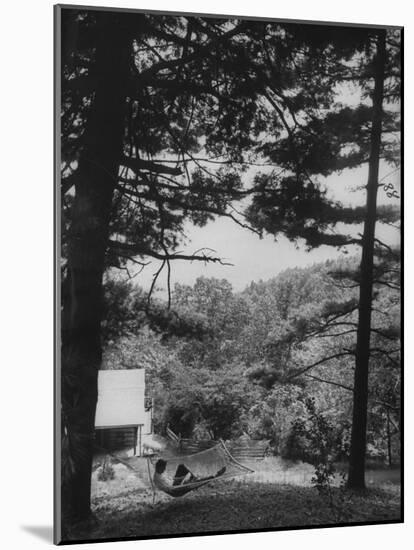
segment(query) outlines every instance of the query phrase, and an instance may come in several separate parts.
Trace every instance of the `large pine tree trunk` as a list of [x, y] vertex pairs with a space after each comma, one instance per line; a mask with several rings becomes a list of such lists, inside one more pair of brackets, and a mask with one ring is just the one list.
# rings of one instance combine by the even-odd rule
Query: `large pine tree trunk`
[[90, 499], [94, 425], [97, 396], [97, 377], [102, 355], [101, 346], [102, 279], [104, 270], [112, 200], [123, 142], [125, 97], [129, 47], [127, 36], [119, 16], [97, 12], [97, 41], [94, 76], [96, 80], [96, 92], [84, 135], [84, 146], [80, 154], [78, 171], [79, 177], [76, 187], [69, 238], [68, 257], [68, 272], [62, 292], [62, 433], [63, 440], [62, 515], [66, 521], [85, 519], [90, 515]]
[[378, 31], [377, 48], [375, 63], [375, 82], [373, 96], [373, 114], [371, 136], [371, 148], [367, 189], [367, 210], [364, 226], [360, 272], [361, 280], [360, 284], [359, 311], [354, 382], [354, 394], [348, 486], [355, 489], [365, 489], [365, 468], [368, 390], [368, 381], [370, 350], [371, 318], [375, 235], [380, 148], [381, 144], [382, 114], [385, 62], [385, 30]]

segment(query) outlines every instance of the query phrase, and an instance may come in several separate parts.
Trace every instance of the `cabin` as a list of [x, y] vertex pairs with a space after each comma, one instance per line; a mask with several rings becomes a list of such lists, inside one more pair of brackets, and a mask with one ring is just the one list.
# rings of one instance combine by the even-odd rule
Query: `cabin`
[[147, 396], [145, 382], [145, 369], [127, 369], [125, 370], [99, 370], [98, 375], [98, 398], [95, 419], [95, 439], [97, 446], [110, 451], [124, 453], [128, 456], [143, 456], [143, 441], [145, 437], [152, 433], [152, 417], [153, 403], [151, 398]]

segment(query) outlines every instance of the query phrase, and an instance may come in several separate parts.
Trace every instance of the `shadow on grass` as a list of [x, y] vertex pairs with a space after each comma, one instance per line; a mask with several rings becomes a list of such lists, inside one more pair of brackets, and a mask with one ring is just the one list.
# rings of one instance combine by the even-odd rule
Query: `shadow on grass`
[[401, 517], [399, 492], [397, 487], [380, 489], [368, 490], [361, 494], [356, 494], [348, 491], [344, 494], [334, 488], [335, 509], [329, 499], [320, 495], [314, 488], [278, 484], [223, 482], [195, 491], [179, 499], [172, 499], [162, 494], [158, 494], [155, 506], [151, 506], [150, 492], [122, 494], [94, 502], [94, 514], [97, 521], [94, 526], [71, 532], [71, 541], [79, 540], [130, 537], [147, 537], [163, 535], [197, 534], [248, 530], [273, 529], [338, 524], [338, 516], [340, 524], [391, 521], [398, 521]]

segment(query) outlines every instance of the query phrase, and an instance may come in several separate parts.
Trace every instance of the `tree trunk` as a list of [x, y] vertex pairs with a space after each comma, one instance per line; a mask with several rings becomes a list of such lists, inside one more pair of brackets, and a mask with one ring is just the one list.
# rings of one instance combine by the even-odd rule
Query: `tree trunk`
[[121, 14], [117, 19], [112, 13], [96, 12], [98, 33], [94, 71], [97, 81], [93, 105], [89, 115], [83, 139], [84, 146], [80, 154], [78, 170], [79, 180], [76, 185], [69, 238], [67, 275], [62, 292], [62, 440], [62, 515], [64, 522], [85, 519], [90, 515], [90, 496], [95, 412], [97, 399], [97, 377], [102, 355], [101, 344], [102, 280], [104, 270], [113, 192], [118, 172], [123, 143], [126, 79], [128, 75], [128, 38], [122, 23]]
[[371, 320], [374, 254], [379, 164], [381, 140], [383, 94], [384, 82], [385, 58], [385, 39], [386, 31], [378, 30], [377, 49], [375, 64], [375, 82], [373, 96], [373, 114], [371, 134], [371, 148], [367, 189], [367, 207], [362, 244], [362, 255], [360, 267], [360, 276], [359, 315], [358, 322], [354, 384], [353, 417], [352, 424], [348, 487], [356, 489], [365, 489], [365, 466], [366, 444], [368, 389], [368, 380], [370, 349]]

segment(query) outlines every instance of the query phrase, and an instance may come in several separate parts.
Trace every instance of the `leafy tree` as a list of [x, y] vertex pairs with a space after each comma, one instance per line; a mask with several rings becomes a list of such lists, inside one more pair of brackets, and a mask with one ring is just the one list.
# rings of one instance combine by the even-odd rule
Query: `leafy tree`
[[[242, 224], [229, 207], [231, 201], [244, 196], [239, 175], [225, 161], [241, 162], [243, 153], [249, 145], [255, 103], [250, 100], [252, 92], [243, 73], [244, 44], [239, 38], [249, 26], [237, 20], [223, 20], [63, 8], [58, 9], [62, 30], [61, 127], [63, 232], [62, 237], [62, 407], [62, 433], [65, 438], [64, 448], [72, 452], [74, 464], [70, 478], [64, 481], [62, 493], [64, 516], [82, 519], [90, 514], [90, 485], [93, 429], [97, 395], [97, 371], [101, 362], [102, 279], [105, 271], [110, 265], [126, 270], [130, 264], [144, 268], [147, 258], [161, 259], [161, 267], [170, 270], [171, 260], [221, 261], [206, 250], [191, 255], [177, 252], [186, 219], [201, 226], [216, 215], [228, 216]], [[224, 161], [207, 170], [205, 162], [194, 158], [199, 153], [210, 155], [220, 153]]]
[[297, 458], [292, 452], [290, 445], [292, 434], [297, 419], [305, 416], [305, 404], [303, 398], [303, 389], [296, 385], [280, 384], [275, 383], [269, 391], [262, 393], [259, 398], [249, 410], [244, 419], [249, 435], [258, 439], [269, 439], [272, 447], [275, 453], [287, 458]]
[[203, 319], [203, 331], [197, 341], [191, 338], [181, 347], [181, 358], [186, 363], [199, 364], [212, 370], [222, 370], [225, 364], [233, 360], [235, 352], [233, 342], [250, 320], [250, 313], [247, 305], [243, 297], [234, 294], [230, 283], [226, 280], [220, 280], [213, 278], [198, 277], [193, 287], [176, 284], [173, 296], [173, 311], [180, 317], [190, 311], [192, 318], [196, 315]]
[[[325, 360], [342, 349], [349, 350], [355, 345], [357, 282], [352, 278], [358, 275], [356, 257], [337, 261], [332, 261], [302, 269], [288, 269], [270, 281], [252, 284], [243, 293], [235, 294], [227, 282], [214, 279], [199, 279], [193, 287], [179, 286], [173, 296], [171, 313], [179, 319], [186, 319], [187, 327], [198, 326], [201, 318], [204, 331], [190, 330], [181, 333], [161, 316], [161, 324], [154, 318], [147, 318], [144, 325], [136, 325], [129, 307], [135, 300], [121, 300], [121, 305], [111, 308], [118, 327], [128, 325], [130, 329], [105, 345], [103, 368], [127, 368], [140, 366], [146, 369], [148, 387], [155, 399], [155, 423], [157, 431], [162, 433], [168, 423], [177, 432], [186, 437], [234, 437], [246, 432], [252, 437], [270, 439], [276, 453], [288, 458], [306, 459], [306, 442], [297, 430], [296, 420], [306, 419], [305, 401], [312, 396], [319, 411], [335, 429], [335, 461], [349, 457], [352, 403], [353, 355], [348, 353], [334, 361]], [[399, 302], [397, 289], [393, 288], [397, 274], [388, 262], [389, 282], [377, 295], [374, 303], [373, 344], [375, 360], [371, 361], [367, 443], [368, 458], [385, 460], [391, 443], [391, 460], [398, 460], [399, 384], [398, 354], [393, 351], [398, 343]], [[284, 340], [289, 342], [290, 354], [281, 354], [278, 350], [285, 345]], [[165, 305], [158, 303], [156, 309], [163, 313]], [[113, 291], [114, 296], [123, 295], [123, 283], [120, 292]], [[261, 350], [261, 357], [256, 357], [256, 350]], [[121, 313], [125, 307], [125, 322]], [[112, 325], [110, 317], [105, 323]], [[385, 266], [381, 267], [383, 279]]]
[[[256, 178], [258, 192], [248, 210], [249, 219], [256, 227], [274, 234], [282, 233], [293, 240], [304, 239], [310, 248], [325, 244], [333, 246], [360, 244], [362, 248], [359, 284], [357, 339], [355, 354], [354, 406], [349, 477], [349, 486], [356, 488], [364, 487], [364, 476], [368, 387], [368, 367], [370, 355], [372, 292], [374, 280], [374, 253], [378, 240], [375, 236], [375, 226], [378, 219], [388, 223], [398, 219], [399, 213], [391, 207], [377, 208], [378, 177], [380, 157], [398, 165], [398, 141], [392, 137], [398, 130], [398, 113], [393, 109], [385, 110], [385, 105], [392, 106], [399, 97], [399, 31], [390, 31], [387, 39], [385, 30], [365, 29], [362, 36], [359, 32], [344, 43], [340, 30], [337, 37], [321, 30], [318, 37], [309, 36], [302, 62], [298, 54], [298, 70], [303, 78], [313, 79], [313, 102], [300, 90], [293, 94], [293, 101], [287, 91], [268, 84], [263, 93], [279, 118], [284, 134], [276, 127], [276, 134], [282, 137], [276, 142], [266, 142], [261, 151], [285, 169], [280, 173], [264, 174]], [[359, 208], [345, 208], [327, 197], [326, 191], [313, 178], [360, 165], [367, 162], [369, 166], [366, 206]], [[335, 85], [348, 80], [360, 83], [363, 98], [372, 99], [372, 107], [362, 102], [356, 107], [344, 106], [335, 101]], [[347, 224], [365, 224], [362, 238], [336, 232], [339, 222]], [[269, 56], [266, 61], [266, 68], [277, 72], [277, 58]], [[345, 350], [328, 358], [336, 359], [350, 352]], [[342, 307], [353, 307], [351, 303]]]
[[243, 432], [243, 417], [257, 397], [257, 393], [251, 387], [239, 366], [235, 365], [226, 365], [220, 373], [203, 368], [179, 364], [169, 371], [170, 376], [167, 385], [164, 381], [155, 398], [158, 411], [158, 426], [162, 431], [168, 425], [177, 433], [184, 437], [198, 437], [210, 439], [229, 438], [239, 435]]
[[[210, 291], [212, 300], [223, 283], [213, 280], [203, 280], [204, 295], [200, 298], [200, 280], [192, 287], [184, 287], [186, 299], [182, 300], [191, 319], [190, 308], [205, 309], [204, 324], [212, 328], [206, 332], [206, 339], [182, 338], [169, 338], [165, 342], [177, 355], [187, 373], [180, 392], [187, 396], [180, 414], [184, 415], [190, 410], [196, 411], [193, 423], [185, 434], [204, 432], [208, 437], [207, 424], [214, 416], [214, 410], [206, 406], [208, 395], [207, 388], [217, 386], [217, 396], [227, 388], [218, 382], [234, 371], [234, 377], [228, 385], [246, 384], [245, 374], [250, 381], [245, 391], [251, 398], [252, 407], [244, 415], [240, 424], [232, 427], [234, 435], [240, 428], [254, 437], [271, 439], [277, 452], [284, 454], [292, 452], [286, 442], [289, 438], [292, 418], [301, 417], [305, 396], [313, 396], [327, 419], [337, 427], [337, 459], [349, 457], [350, 419], [352, 409], [353, 355], [351, 351], [355, 343], [356, 325], [357, 284], [351, 277], [345, 280], [343, 276], [357, 273], [357, 259], [353, 257], [345, 260], [316, 265], [309, 268], [287, 270], [271, 281], [251, 285], [240, 295], [249, 312], [239, 317], [239, 309], [230, 307], [237, 295], [228, 294], [228, 301], [223, 301], [223, 311], [229, 313], [226, 322], [230, 326], [237, 325], [240, 329], [226, 333], [224, 326], [214, 333], [215, 320], [220, 317], [220, 309], [208, 308]], [[398, 387], [389, 379], [384, 378], [385, 373], [391, 373], [389, 360], [385, 355], [398, 343], [398, 295], [396, 290], [386, 287], [377, 297], [374, 306], [373, 343], [376, 360], [372, 364], [369, 401], [369, 457], [383, 452], [386, 433], [386, 417], [379, 416], [378, 391], [390, 392], [398, 402]], [[287, 341], [290, 347], [290, 354], [279, 353]], [[397, 426], [398, 410], [391, 413], [391, 419]], [[325, 361], [339, 352], [340, 357], [333, 361]], [[239, 365], [239, 370], [233, 371], [231, 363]], [[175, 395], [171, 395], [172, 404], [176, 401]], [[218, 411], [221, 400], [216, 398]], [[232, 415], [227, 411], [226, 420]], [[389, 340], [395, 334], [397, 340]], [[233, 398], [227, 396], [230, 405]], [[173, 299], [173, 308], [178, 307]], [[262, 353], [256, 357], [256, 350]]]

